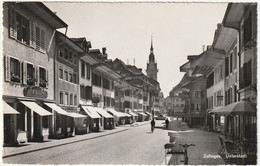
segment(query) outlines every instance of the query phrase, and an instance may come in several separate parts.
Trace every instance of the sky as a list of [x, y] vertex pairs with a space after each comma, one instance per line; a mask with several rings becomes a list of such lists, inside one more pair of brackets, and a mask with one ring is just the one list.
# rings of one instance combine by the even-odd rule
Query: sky
[[118, 58], [131, 65], [135, 64], [138, 68], [142, 68], [145, 75], [146, 73], [146, 67], [149, 56], [151, 44], [151, 37], [153, 40], [154, 53], [159, 71], [157, 80], [160, 84], [164, 97], [168, 96], [173, 87], [179, 83], [184, 74], [179, 69], [180, 66], [187, 62], [187, 55], [199, 55], [203, 49], [203, 45], [211, 45], [213, 41], [215, 31], [218, 23], [222, 22], [227, 7], [227, 3], [175, 3], [171, 2], [165, 3], [129, 3], [123, 2], [119, 3], [91, 2], [86, 3], [54, 2], [45, 2], [44, 4], [59, 16], [68, 26], [67, 37], [86, 37], [91, 43], [93, 49], [98, 49], [102, 50], [102, 47], [107, 47], [108, 59], [113, 59]]

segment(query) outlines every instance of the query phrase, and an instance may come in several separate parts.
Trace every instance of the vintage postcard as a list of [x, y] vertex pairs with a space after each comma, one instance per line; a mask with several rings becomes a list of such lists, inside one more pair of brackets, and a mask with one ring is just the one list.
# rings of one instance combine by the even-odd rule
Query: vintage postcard
[[2, 164], [80, 165], [220, 165], [257, 165], [257, 159], [257, 73], [257, 2], [207, 2], [141, 1], [115, 2], [103, 1], [4, 1], [2, 5], [2, 84], [2, 127], [3, 131], [2, 146]]

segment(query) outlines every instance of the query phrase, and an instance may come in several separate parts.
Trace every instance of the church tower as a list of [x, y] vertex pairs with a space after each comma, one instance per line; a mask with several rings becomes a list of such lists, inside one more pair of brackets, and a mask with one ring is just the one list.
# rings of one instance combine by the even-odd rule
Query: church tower
[[157, 81], [157, 72], [158, 74], [157, 63], [155, 62], [155, 58], [153, 52], [153, 42], [151, 38], [151, 45], [149, 58], [149, 62], [147, 63], [147, 67], [146, 71], [147, 73], [147, 77], [152, 78]]

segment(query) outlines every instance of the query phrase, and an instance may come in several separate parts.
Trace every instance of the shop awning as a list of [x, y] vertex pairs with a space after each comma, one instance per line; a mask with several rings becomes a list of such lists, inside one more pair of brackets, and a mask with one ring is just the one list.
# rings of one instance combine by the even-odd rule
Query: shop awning
[[213, 109], [210, 113], [225, 115], [232, 114], [236, 115], [237, 114], [254, 113], [256, 113], [256, 103], [245, 101], [241, 101], [239, 102], [233, 103], [221, 108], [215, 109]]
[[156, 112], [160, 112], [160, 109], [157, 107], [155, 107], [154, 110]]
[[153, 115], [149, 112], [144, 112], [150, 116], [151, 116]]
[[101, 118], [101, 116], [96, 112], [95, 107], [91, 106], [81, 106], [88, 116], [89, 116], [93, 119], [97, 118]]
[[132, 112], [127, 113], [133, 116], [138, 116], [138, 115]]
[[146, 114], [142, 112], [138, 112], [138, 114], [145, 116], [149, 116], [147, 115]]
[[68, 112], [67, 112], [58, 106], [54, 103], [43, 103], [46, 105], [57, 112], [58, 113], [63, 115], [67, 115], [68, 117]]
[[73, 113], [68, 113], [68, 116], [75, 118], [86, 118], [88, 116], [77, 113], [71, 112]]
[[130, 114], [123, 112], [119, 112], [125, 117], [131, 117], [131, 115], [128, 115]]
[[124, 116], [120, 113], [122, 112], [119, 112], [111, 108], [106, 109], [114, 115], [114, 116], [118, 117], [122, 117]]
[[2, 102], [2, 113], [5, 114], [21, 114], [5, 102], [3, 100]]
[[96, 107], [94, 107], [97, 112], [102, 116], [106, 118], [113, 118], [113, 116], [111, 115], [102, 108]]
[[19, 101], [22, 103], [27, 107], [31, 109], [31, 110], [35, 112], [41, 116], [50, 116], [53, 114], [49, 112], [34, 102], [30, 101]]

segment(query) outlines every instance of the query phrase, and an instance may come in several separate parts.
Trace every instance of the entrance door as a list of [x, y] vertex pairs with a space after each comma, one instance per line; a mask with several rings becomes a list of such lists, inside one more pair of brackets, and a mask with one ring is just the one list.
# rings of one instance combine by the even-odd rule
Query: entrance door
[[33, 114], [35, 115], [33, 115], [34, 121], [33, 119], [34, 127], [33, 125], [34, 135], [33, 136], [35, 140], [41, 140], [41, 128], [40, 124], [41, 118], [40, 120], [41, 116], [34, 112]]
[[7, 114], [4, 114], [4, 143], [11, 143], [12, 139], [11, 128], [11, 115]]

